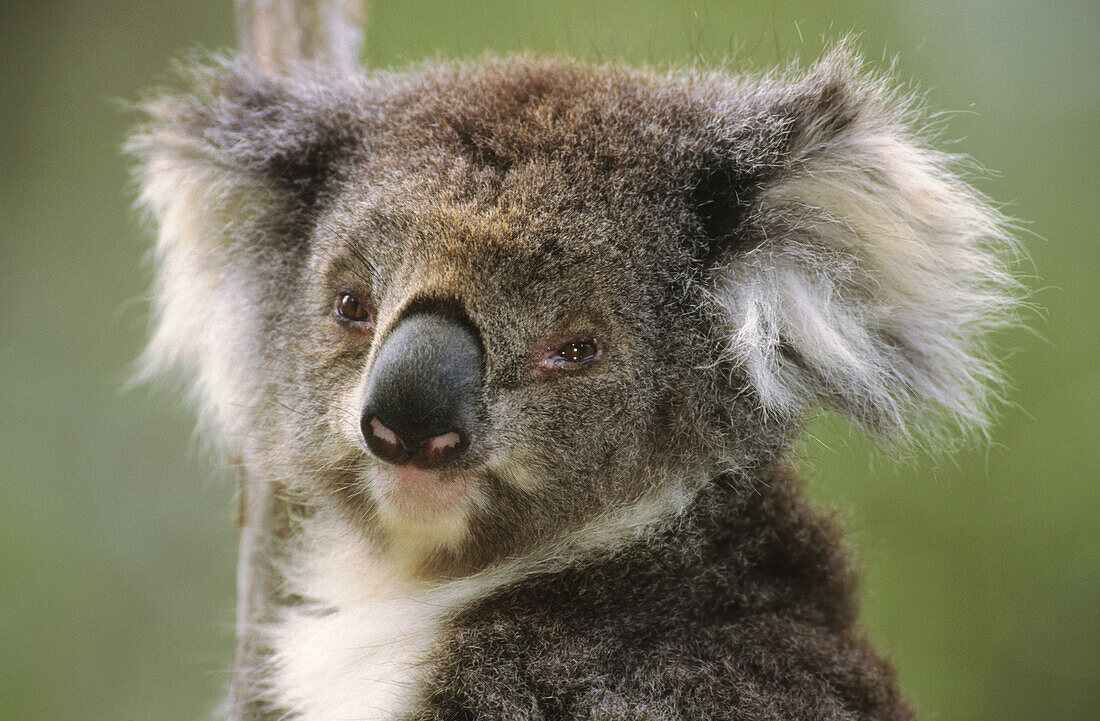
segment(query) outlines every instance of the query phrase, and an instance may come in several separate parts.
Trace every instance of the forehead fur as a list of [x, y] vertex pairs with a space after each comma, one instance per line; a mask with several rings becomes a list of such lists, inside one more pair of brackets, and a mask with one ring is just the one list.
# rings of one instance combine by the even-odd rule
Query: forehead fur
[[713, 109], [694, 97], [693, 82], [680, 78], [665, 78], [620, 68], [597, 68], [556, 61], [518, 58], [475, 66], [455, 66], [433, 69], [402, 85], [382, 104], [384, 132], [415, 155], [441, 150], [502, 174], [530, 162], [560, 162], [604, 173], [611, 169], [642, 170], [663, 166], [701, 140]]
[[[712, 172], [750, 177], [761, 167], [776, 163], [785, 143], [791, 118], [774, 113], [775, 96], [762, 103], [758, 86], [743, 87], [729, 78], [662, 75], [615, 67], [591, 67], [567, 62], [520, 57], [468, 66], [454, 65], [406, 75], [376, 77], [359, 84], [360, 116], [369, 119], [361, 154], [365, 167], [408, 193], [419, 189], [431, 203], [449, 202], [469, 209], [470, 203], [502, 209], [525, 205], [526, 221], [558, 222], [580, 211], [593, 221], [627, 218], [648, 207], [647, 228], [657, 215], [667, 216], [671, 200], [682, 200], [685, 208], [699, 199], [692, 196]], [[628, 212], [616, 204], [624, 200], [634, 200]]]

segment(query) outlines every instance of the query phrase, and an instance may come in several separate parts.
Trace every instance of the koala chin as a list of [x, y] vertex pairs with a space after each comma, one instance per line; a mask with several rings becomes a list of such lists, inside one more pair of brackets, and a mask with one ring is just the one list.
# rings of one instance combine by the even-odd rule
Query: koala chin
[[1010, 319], [1019, 294], [1009, 271], [1013, 246], [1003, 218], [952, 169], [956, 160], [926, 143], [919, 109], [840, 46], [807, 71], [744, 76], [636, 70], [522, 56], [342, 78], [306, 67], [281, 77], [263, 76], [232, 60], [195, 69], [188, 90], [149, 104], [149, 122], [134, 138], [144, 205], [156, 223], [156, 322], [145, 365], [186, 369], [203, 425], [250, 477], [279, 484], [301, 510], [279, 559], [285, 600], [265, 629], [269, 650], [255, 699], [273, 718], [301, 721], [403, 719], [407, 721], [912, 719], [890, 666], [857, 632], [853, 576], [834, 525], [807, 507], [787, 457], [808, 415], [828, 406], [886, 443], [951, 440], [985, 427], [999, 374], [986, 337]]

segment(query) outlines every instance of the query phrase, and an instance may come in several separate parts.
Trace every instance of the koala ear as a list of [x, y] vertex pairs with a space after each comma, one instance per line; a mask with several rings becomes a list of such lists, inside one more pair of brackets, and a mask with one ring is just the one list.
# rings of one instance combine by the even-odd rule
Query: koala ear
[[[355, 96], [337, 83], [312, 77], [306, 69], [291, 77], [273, 77], [256, 73], [241, 65], [225, 63], [192, 71], [195, 91], [154, 101], [144, 107], [151, 120], [130, 142], [128, 147], [139, 159], [138, 178], [142, 187], [141, 201], [162, 225], [196, 201], [198, 214], [234, 221], [253, 222], [266, 211], [298, 215], [308, 211], [323, 190], [335, 166], [360, 137], [350, 101]], [[232, 240], [224, 231], [219, 233], [223, 240]]]
[[998, 373], [986, 346], [987, 332], [1009, 321], [1019, 290], [1008, 269], [1013, 248], [1003, 217], [950, 169], [957, 159], [930, 148], [919, 135], [912, 101], [895, 95], [884, 80], [862, 76], [852, 55], [840, 47], [799, 80], [767, 79], [750, 91], [750, 105], [765, 107], [755, 131], [758, 155], [734, 160], [740, 189], [725, 215], [709, 212], [703, 219], [734, 217], [737, 229], [718, 238], [724, 245], [713, 265], [713, 293], [728, 324], [728, 354], [745, 374], [765, 410], [796, 417], [817, 403], [828, 403], [869, 431], [899, 440], [919, 431], [984, 429]]
[[288, 269], [308, 241], [313, 217], [339, 163], [357, 141], [354, 115], [341, 105], [351, 93], [339, 94], [334, 83], [313, 82], [306, 76], [273, 79], [229, 63], [194, 71], [194, 92], [159, 99], [145, 106], [150, 120], [129, 143], [129, 149], [138, 159], [139, 200], [159, 228], [155, 254], [155, 328], [142, 363], [144, 377], [179, 364], [191, 370], [203, 417], [231, 436], [239, 425], [238, 409], [250, 406], [252, 368], [260, 361], [265, 319], [278, 316], [288, 290]]

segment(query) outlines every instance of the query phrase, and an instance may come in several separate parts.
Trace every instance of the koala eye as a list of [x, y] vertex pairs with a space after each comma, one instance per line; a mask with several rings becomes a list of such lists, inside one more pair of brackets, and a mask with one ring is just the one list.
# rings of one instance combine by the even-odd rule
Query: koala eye
[[594, 359], [598, 351], [598, 349], [594, 340], [589, 339], [584, 341], [571, 342], [561, 347], [558, 351], [557, 356], [562, 359], [570, 363], [585, 363]]
[[369, 323], [373, 321], [373, 314], [371, 308], [368, 304], [361, 301], [355, 296], [349, 293], [340, 293], [337, 297], [335, 303], [335, 314], [338, 320], [347, 323]]
[[585, 369], [600, 357], [602, 350], [600, 344], [593, 338], [582, 338], [578, 339], [570, 339], [565, 342], [550, 342], [543, 346], [543, 351], [538, 359], [538, 364], [543, 370], [554, 371], [569, 371]]

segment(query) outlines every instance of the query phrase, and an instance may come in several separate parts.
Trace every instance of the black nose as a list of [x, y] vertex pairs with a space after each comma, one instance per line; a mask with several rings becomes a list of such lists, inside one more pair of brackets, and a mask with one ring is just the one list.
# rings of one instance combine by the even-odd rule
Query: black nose
[[369, 378], [365, 404], [361, 418], [361, 430], [368, 448], [380, 459], [396, 465], [412, 464], [424, 468], [437, 468], [448, 465], [462, 456], [469, 446], [478, 415], [482, 364], [480, 343], [465, 323], [435, 314], [423, 313], [402, 320], [384, 341], [377, 355]]

